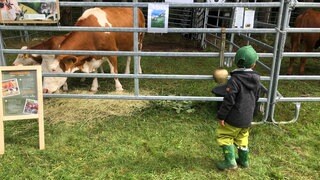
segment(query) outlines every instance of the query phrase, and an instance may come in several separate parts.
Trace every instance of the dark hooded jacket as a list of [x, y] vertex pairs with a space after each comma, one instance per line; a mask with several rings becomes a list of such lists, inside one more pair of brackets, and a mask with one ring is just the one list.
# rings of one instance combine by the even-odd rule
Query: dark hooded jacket
[[235, 127], [242, 128], [250, 127], [253, 119], [254, 110], [257, 102], [259, 98], [260, 88], [261, 88], [260, 81], [260, 75], [256, 72], [249, 69], [238, 69], [232, 72], [231, 71], [231, 76], [227, 83], [226, 94], [220, 107], [217, 114], [217, 118], [220, 120], [223, 120], [230, 125]]

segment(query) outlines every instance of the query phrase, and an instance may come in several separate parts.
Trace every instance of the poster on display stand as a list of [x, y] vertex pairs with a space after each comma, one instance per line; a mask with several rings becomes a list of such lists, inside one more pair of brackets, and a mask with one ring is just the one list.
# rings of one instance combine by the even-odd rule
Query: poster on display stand
[[4, 154], [5, 146], [4, 139], [4, 122], [7, 121], [20, 120], [37, 119], [39, 128], [39, 149], [45, 149], [44, 136], [44, 128], [43, 105], [42, 82], [42, 75], [41, 66], [0, 66], [0, 80], [2, 84], [2, 91], [0, 94], [0, 154]]
[[56, 23], [60, 20], [59, 1], [57, 0], [0, 0], [0, 21], [2, 24], [27, 23]]
[[167, 33], [168, 29], [168, 24], [169, 10], [169, 6], [168, 4], [158, 3], [151, 3], [153, 4], [148, 4], [148, 32], [151, 33]]

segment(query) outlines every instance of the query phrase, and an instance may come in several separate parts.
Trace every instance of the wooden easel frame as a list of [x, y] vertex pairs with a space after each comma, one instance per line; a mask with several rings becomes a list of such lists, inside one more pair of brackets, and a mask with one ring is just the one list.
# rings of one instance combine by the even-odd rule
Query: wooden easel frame
[[[2, 90], [0, 93], [0, 154], [4, 154], [5, 147], [4, 138], [4, 121], [18, 120], [31, 119], [38, 119], [39, 131], [39, 146], [40, 150], [44, 149], [45, 147], [44, 134], [44, 128], [43, 107], [43, 103], [42, 82], [42, 75], [41, 66], [0, 66], [0, 81], [2, 84]], [[4, 93], [3, 82], [4, 82], [3, 78], [3, 74], [5, 73], [9, 73], [11, 72], [23, 72], [22, 77], [24, 72], [31, 72], [35, 73], [36, 77], [35, 81], [36, 85], [36, 89], [31, 89], [37, 94], [36, 99], [37, 97], [38, 108], [37, 112], [33, 114], [27, 114], [9, 115], [5, 115], [4, 102]], [[23, 89], [20, 90], [23, 91]]]

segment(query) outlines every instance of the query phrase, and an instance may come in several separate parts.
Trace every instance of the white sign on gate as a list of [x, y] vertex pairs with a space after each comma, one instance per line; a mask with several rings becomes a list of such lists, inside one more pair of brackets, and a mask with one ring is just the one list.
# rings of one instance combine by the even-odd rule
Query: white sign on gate
[[234, 26], [237, 28], [241, 28], [243, 27], [243, 23], [244, 9], [243, 7], [236, 7], [235, 10], [235, 22]]
[[255, 10], [250, 9], [246, 9], [245, 11], [244, 18], [243, 28], [245, 29], [249, 29], [254, 27], [254, 20], [255, 14]]
[[193, 0], [165, 0], [166, 3], [193, 3]]
[[235, 10], [235, 18], [234, 27], [237, 28], [242, 28], [246, 29], [253, 28], [254, 26], [254, 24], [255, 10], [249, 9], [242, 7], [237, 7]]
[[169, 10], [169, 6], [168, 4], [158, 3], [151, 3], [153, 4], [148, 4], [148, 32], [161, 33], [167, 33], [168, 29], [168, 24]]
[[208, 3], [225, 3], [225, 0], [207, 0]]

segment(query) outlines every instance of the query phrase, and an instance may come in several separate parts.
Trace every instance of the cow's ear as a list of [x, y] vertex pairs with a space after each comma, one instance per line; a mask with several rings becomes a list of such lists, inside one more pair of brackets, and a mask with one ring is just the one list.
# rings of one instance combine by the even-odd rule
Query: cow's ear
[[39, 58], [40, 57], [41, 59], [41, 55], [37, 54], [33, 54], [26, 56], [29, 57], [36, 59], [34, 58]]
[[[22, 54], [22, 58], [29, 58], [29, 55], [27, 54]], [[21, 46], [21, 50], [27, 50], [29, 48], [27, 46], [23, 46], [22, 48]]]
[[77, 57], [75, 56], [65, 56], [61, 61], [60, 66], [61, 64], [61, 68], [65, 71], [66, 71], [72, 68], [74, 64], [77, 60]]
[[22, 58], [26, 59], [30, 57], [30, 55], [28, 54], [22, 54]]
[[23, 46], [22, 45], [21, 50], [25, 50], [29, 48], [27, 46]]

